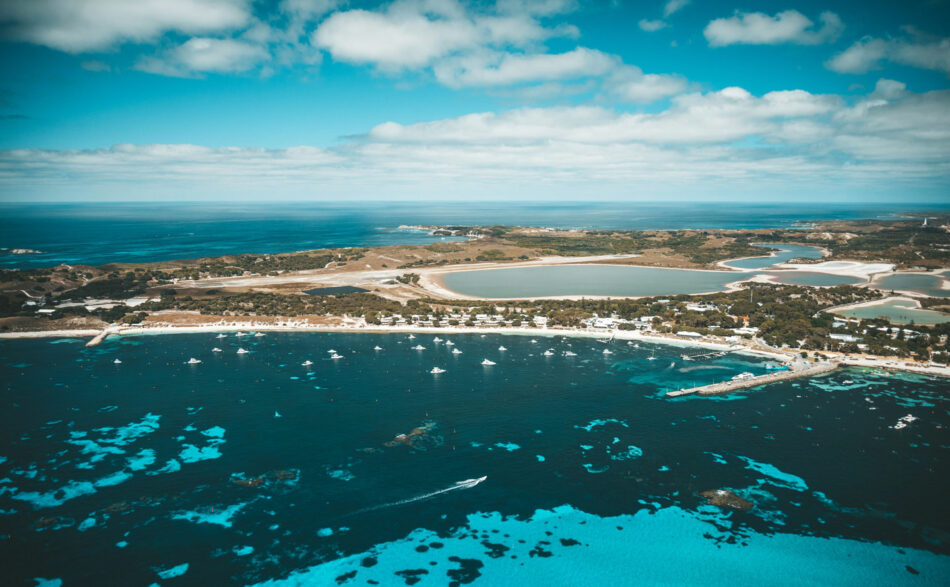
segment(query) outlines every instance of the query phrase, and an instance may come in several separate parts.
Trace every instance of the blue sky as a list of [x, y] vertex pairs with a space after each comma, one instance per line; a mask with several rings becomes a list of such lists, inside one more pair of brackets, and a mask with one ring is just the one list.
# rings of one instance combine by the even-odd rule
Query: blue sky
[[8, 0], [0, 8], [0, 200], [403, 199], [722, 200], [950, 200], [950, 1], [850, 2], [791, 0], [780, 2], [506, 0], [465, 4], [449, 0], [400, 0], [392, 3], [342, 2], [335, 0]]

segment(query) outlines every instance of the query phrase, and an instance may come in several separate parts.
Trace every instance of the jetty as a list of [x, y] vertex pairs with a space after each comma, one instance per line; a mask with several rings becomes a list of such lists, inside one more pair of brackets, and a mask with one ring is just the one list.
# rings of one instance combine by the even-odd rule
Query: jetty
[[820, 362], [820, 363], [803, 366], [797, 368], [793, 367], [788, 370], [770, 373], [754, 377], [739, 379], [667, 392], [667, 397], [676, 397], [695, 394], [702, 395], [714, 395], [728, 393], [741, 389], [752, 388], [771, 383], [803, 377], [814, 376], [832, 371], [839, 367], [839, 363], [831, 361]]
[[102, 331], [85, 344], [86, 347], [93, 347], [99, 345], [108, 335], [113, 333], [114, 329], [110, 326]]

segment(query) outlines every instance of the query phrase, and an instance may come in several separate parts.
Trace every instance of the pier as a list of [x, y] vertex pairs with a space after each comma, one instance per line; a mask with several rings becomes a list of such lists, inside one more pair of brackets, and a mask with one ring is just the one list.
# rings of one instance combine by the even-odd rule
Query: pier
[[91, 347], [99, 345], [108, 335], [114, 332], [111, 326], [106, 328], [98, 334], [88, 342], [86, 343], [85, 347]]
[[746, 379], [733, 380], [667, 392], [667, 397], [676, 397], [694, 394], [705, 395], [713, 395], [727, 393], [742, 389], [752, 388], [771, 383], [803, 377], [809, 377], [833, 371], [839, 367], [838, 362], [823, 362], [779, 372], [774, 372]]

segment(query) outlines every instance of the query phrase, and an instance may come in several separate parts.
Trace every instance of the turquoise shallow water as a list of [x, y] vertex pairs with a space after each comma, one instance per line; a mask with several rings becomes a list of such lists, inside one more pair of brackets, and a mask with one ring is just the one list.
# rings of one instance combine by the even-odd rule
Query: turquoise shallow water
[[912, 302], [900, 301], [896, 301], [878, 305], [861, 307], [839, 312], [843, 315], [854, 318], [874, 318], [883, 317], [894, 323], [905, 324], [912, 322], [919, 324], [937, 324], [950, 322], [950, 315], [936, 311], [916, 308]]
[[[126, 583], [253, 583], [286, 579], [313, 584], [487, 584], [618, 584], [628, 578], [673, 584], [806, 583], [887, 585], [946, 584], [950, 571], [944, 498], [948, 417], [947, 382], [915, 377], [881, 377], [853, 370], [722, 397], [665, 399], [663, 391], [765, 370], [764, 360], [742, 355], [686, 361], [698, 348], [611, 343], [608, 350], [594, 340], [517, 336], [451, 335], [461, 356], [429, 335], [271, 333], [260, 338], [217, 338], [209, 334], [114, 338], [89, 350], [77, 339], [0, 341], [0, 552], [10, 584], [28, 584], [35, 576], [84, 584], [106, 584], [120, 575]], [[697, 492], [726, 487], [756, 504], [749, 512], [725, 512], [705, 505]], [[892, 427], [907, 413], [918, 418], [900, 431]]]
[[813, 259], [818, 259], [822, 257], [821, 250], [815, 247], [811, 247], [791, 244], [759, 244], [754, 245], [768, 249], [776, 249], [775, 255], [766, 257], [754, 257], [730, 261], [727, 265], [739, 269], [760, 269], [789, 261], [796, 258]]
[[646, 296], [702, 293], [722, 290], [726, 284], [750, 278], [755, 273], [747, 272], [680, 270], [646, 267], [611, 265], [554, 265], [544, 266], [452, 272], [441, 277], [447, 289], [466, 295], [491, 298], [511, 298], [577, 295], [630, 296]]
[[937, 297], [950, 297], [950, 290], [941, 288], [942, 279], [940, 275], [934, 274], [897, 274], [884, 277], [877, 283], [879, 288], [885, 290], [905, 290], [916, 291], [928, 296]]

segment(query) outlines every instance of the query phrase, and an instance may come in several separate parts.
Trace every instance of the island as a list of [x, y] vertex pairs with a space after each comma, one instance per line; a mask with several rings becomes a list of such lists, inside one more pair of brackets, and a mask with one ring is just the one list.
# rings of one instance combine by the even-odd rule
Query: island
[[[792, 377], [821, 373], [840, 364], [948, 375], [950, 271], [950, 217], [923, 224], [914, 218], [816, 222], [788, 229], [611, 231], [502, 226], [401, 226], [464, 239], [427, 244], [325, 249], [290, 253], [248, 254], [140, 264], [76, 265], [0, 272], [0, 337], [83, 335], [98, 340], [109, 334], [219, 330], [311, 330], [520, 332], [656, 341], [711, 349], [765, 353], [785, 371], [745, 381], [730, 381], [695, 389], [673, 390], [671, 394], [722, 393]], [[917, 311], [908, 322], [884, 310]], [[904, 279], [908, 290], [888, 288]], [[518, 293], [525, 295], [492, 296], [483, 292]]]

